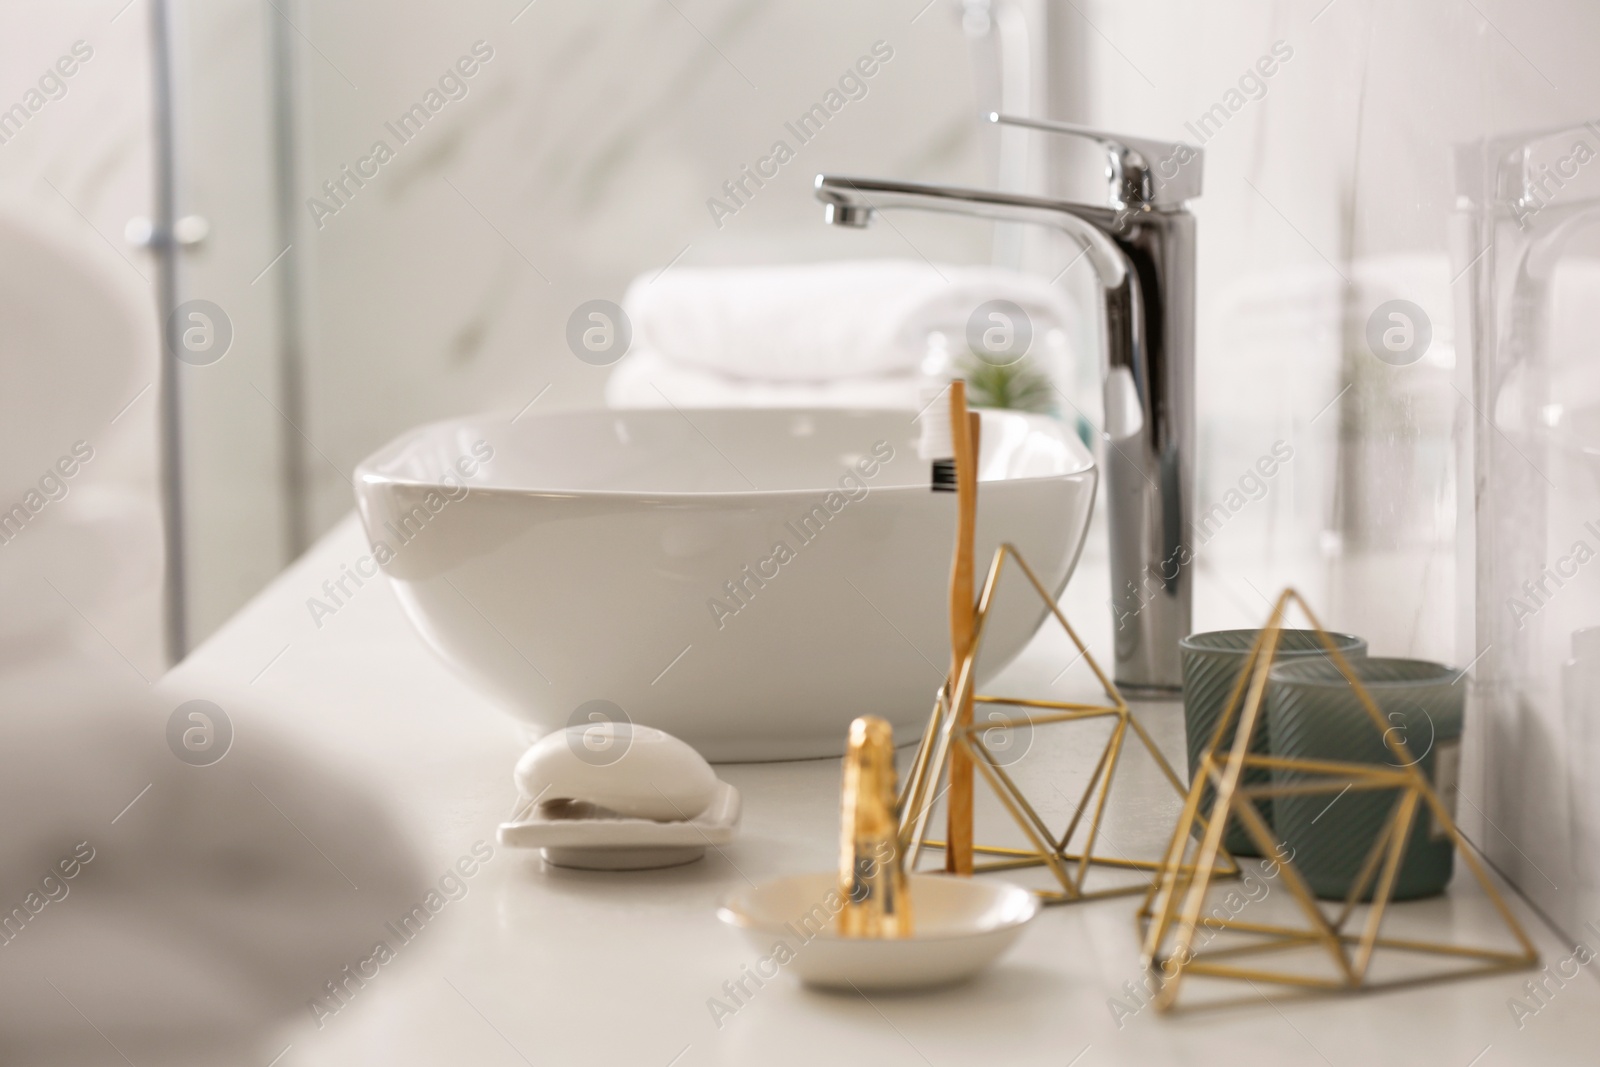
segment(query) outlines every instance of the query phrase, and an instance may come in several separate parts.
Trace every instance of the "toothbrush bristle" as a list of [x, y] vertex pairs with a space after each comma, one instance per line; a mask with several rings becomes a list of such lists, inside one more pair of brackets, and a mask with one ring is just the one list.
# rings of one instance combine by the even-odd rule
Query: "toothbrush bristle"
[[943, 410], [936, 407], [924, 412], [920, 418], [918, 452], [921, 459], [931, 461], [953, 458], [955, 451], [949, 418]]

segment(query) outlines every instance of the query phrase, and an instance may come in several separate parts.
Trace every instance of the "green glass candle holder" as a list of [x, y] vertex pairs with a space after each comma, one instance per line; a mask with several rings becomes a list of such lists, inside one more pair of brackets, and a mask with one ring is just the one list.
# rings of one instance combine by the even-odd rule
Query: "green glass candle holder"
[[[1236, 629], [1190, 635], [1180, 641], [1183, 675], [1183, 697], [1189, 773], [1191, 782], [1260, 630]], [[1327, 648], [1319, 631], [1304, 629], [1282, 629], [1274, 663], [1294, 662], [1309, 657], [1316, 661], [1326, 661]], [[1258, 848], [1237, 819], [1231, 816], [1223, 846], [1235, 856], [1260, 856]], [[1341, 654], [1348, 659], [1364, 658], [1367, 652], [1366, 640], [1350, 634], [1332, 633], [1327, 635]], [[1251, 746], [1252, 754], [1269, 754], [1270, 723], [1260, 723]], [[1272, 774], [1264, 769], [1246, 769], [1242, 782], [1245, 786], [1270, 784]], [[1254, 802], [1269, 825], [1273, 823], [1273, 800], [1263, 799]], [[1215, 794], [1208, 785], [1203, 795], [1200, 813], [1209, 816]], [[1231, 727], [1224, 737], [1218, 754], [1230, 751], [1236, 730]]]
[[[1377, 657], [1352, 660], [1350, 666], [1388, 724], [1381, 732], [1337, 666], [1328, 660], [1299, 660], [1276, 665], [1268, 678], [1267, 710], [1272, 756], [1339, 761], [1400, 768], [1406, 764], [1386, 745], [1384, 734], [1403, 742], [1452, 816], [1459, 772], [1459, 744], [1463, 726], [1465, 686], [1457, 669], [1428, 661]], [[1401, 794], [1400, 789], [1277, 796], [1274, 803], [1274, 829], [1317, 897], [1345, 899]], [[1393, 893], [1394, 901], [1442, 893], [1453, 872], [1454, 844], [1425, 805], [1414, 816]], [[1278, 769], [1271, 772], [1274, 786], [1315, 779], [1320, 776]], [[1371, 900], [1373, 886], [1369, 884], [1361, 900]]]

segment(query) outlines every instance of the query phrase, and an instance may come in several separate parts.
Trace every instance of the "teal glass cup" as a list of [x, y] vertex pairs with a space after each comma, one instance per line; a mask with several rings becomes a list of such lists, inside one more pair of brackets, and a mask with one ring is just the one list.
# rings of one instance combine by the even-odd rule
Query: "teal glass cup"
[[[1191, 783], [1260, 630], [1236, 629], [1190, 635], [1180, 641], [1183, 676], [1183, 697], [1189, 773]], [[1282, 629], [1274, 662], [1280, 664], [1306, 659], [1327, 660], [1327, 649], [1321, 634], [1316, 630]], [[1231, 816], [1223, 845], [1234, 856], [1260, 856], [1260, 852], [1237, 818]], [[1364, 639], [1349, 634], [1329, 633], [1334, 646], [1347, 659], [1365, 658], [1368, 649]], [[1264, 756], [1270, 752], [1270, 724], [1263, 713], [1249, 751]], [[1246, 785], [1268, 785], [1272, 780], [1270, 770], [1247, 768], [1242, 782]], [[1273, 801], [1265, 798], [1253, 801], [1269, 826], [1273, 825]], [[1201, 815], [1209, 817], [1215, 793], [1207, 786], [1202, 798]], [[1231, 750], [1237, 730], [1229, 728], [1218, 751], [1224, 754]]]
[[[1269, 677], [1267, 699], [1273, 756], [1347, 762], [1397, 769], [1418, 764], [1454, 819], [1466, 687], [1456, 669], [1428, 661], [1375, 657], [1352, 661], [1351, 668], [1383, 716], [1383, 728], [1374, 723], [1351, 685], [1330, 660], [1300, 660], [1275, 666]], [[1288, 856], [1319, 898], [1345, 900], [1401, 795], [1400, 789], [1330, 791], [1323, 793], [1276, 796], [1274, 803], [1274, 826]], [[1415, 810], [1391, 900], [1405, 900], [1443, 892], [1453, 872], [1454, 844], [1425, 801]], [[1322, 776], [1274, 768], [1274, 785], [1329, 779]], [[1405, 760], [1389, 748], [1384, 738], [1402, 741], [1409, 754]], [[1359, 899], [1370, 902], [1378, 879], [1374, 875]]]

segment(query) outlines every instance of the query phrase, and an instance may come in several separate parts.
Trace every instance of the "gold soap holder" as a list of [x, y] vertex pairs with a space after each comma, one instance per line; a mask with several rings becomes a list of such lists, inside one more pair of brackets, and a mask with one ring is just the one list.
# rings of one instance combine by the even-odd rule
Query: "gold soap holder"
[[[1535, 948], [1483, 868], [1401, 736], [1385, 718], [1349, 662], [1298, 592], [1285, 588], [1255, 640], [1194, 776], [1183, 811], [1155, 880], [1137, 914], [1143, 935], [1142, 961], [1150, 973], [1157, 1009], [1174, 1007], [1182, 981], [1188, 975], [1289, 986], [1307, 992], [1345, 992], [1412, 985], [1519, 970], [1537, 965]], [[1398, 764], [1370, 764], [1277, 757], [1249, 751], [1263, 720], [1265, 687], [1290, 602], [1297, 603]], [[1425, 807], [1433, 816], [1519, 946], [1516, 952], [1419, 939], [1381, 936], [1412, 822]], [[1340, 795], [1347, 789], [1395, 789], [1399, 791], [1391, 815], [1364, 860], [1341, 907], [1330, 917], [1252, 801], [1275, 796], [1318, 794]], [[1206, 913], [1208, 890], [1222, 869], [1222, 838], [1230, 817], [1236, 818], [1265, 856], [1271, 856], [1306, 923], [1302, 926], [1243, 921], [1226, 914]], [[1371, 979], [1371, 966], [1379, 950], [1425, 955], [1453, 962], [1454, 967], [1379, 983]], [[1307, 948], [1332, 961], [1332, 977], [1249, 965], [1251, 958]], [[1200, 932], [1240, 934], [1244, 941], [1208, 951], [1196, 951]], [[1295, 781], [1258, 785], [1244, 782], [1247, 770], [1293, 772]], [[1359, 933], [1352, 931], [1359, 903], [1370, 887], [1372, 898]], [[1201, 811], [1208, 785], [1214, 792], [1208, 819]], [[1237, 721], [1231, 744], [1223, 742]]]
[[[947, 842], [928, 837], [928, 820], [955, 752], [965, 753], [1027, 840], [1030, 848], [974, 844], [971, 851], [988, 860], [971, 864], [974, 873], [1046, 867], [1058, 888], [1035, 890], [1044, 903], [1058, 904], [1147, 892], [1164, 861], [1102, 855], [1097, 850], [1114, 779], [1130, 739], [1144, 748], [1178, 799], [1186, 797], [1186, 788], [1111, 680], [1104, 673], [1033, 569], [1009, 542], [996, 550], [975, 610], [971, 640], [952, 678], [941, 688], [900, 798], [900, 838], [908, 870], [914, 870], [922, 850], [947, 850]], [[1011, 558], [1093, 673], [1106, 697], [1104, 705], [973, 693], [975, 666], [1004, 565]], [[988, 732], [1109, 721], [1112, 728], [1088, 781], [1059, 834], [1054, 831], [983, 737]], [[1013, 716], [963, 724], [956, 713], [969, 696], [973, 704], [1021, 709]], [[1130, 883], [1091, 888], [1087, 879], [1095, 869], [1143, 876]], [[1217, 861], [1222, 874], [1239, 873], [1232, 859], [1223, 851]]]

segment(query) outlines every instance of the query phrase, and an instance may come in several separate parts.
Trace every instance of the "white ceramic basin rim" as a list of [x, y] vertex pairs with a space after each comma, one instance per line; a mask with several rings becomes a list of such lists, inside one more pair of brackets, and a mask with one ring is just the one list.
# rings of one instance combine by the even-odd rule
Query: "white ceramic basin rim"
[[[917, 427], [908, 411], [710, 409], [683, 411], [591, 411], [532, 416], [480, 416], [427, 425], [407, 433], [359, 465], [356, 495], [374, 555], [427, 644], [538, 732], [620, 716], [679, 736], [714, 761], [837, 755], [850, 720], [861, 714], [882, 714], [912, 741], [948, 666], [946, 587], [953, 540], [955, 495], [929, 492], [929, 464], [916, 456]], [[1096, 473], [1091, 455], [1054, 419], [988, 410], [983, 417], [978, 565], [981, 571], [1002, 539], [1016, 544], [1049, 588], [1059, 594], [1076, 562], [1092, 506]], [[1045, 610], [1016, 574], [1006, 576], [987, 629], [980, 679], [1012, 659], [1043, 619]]]

